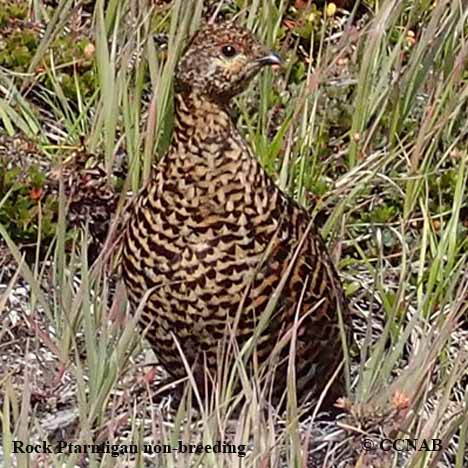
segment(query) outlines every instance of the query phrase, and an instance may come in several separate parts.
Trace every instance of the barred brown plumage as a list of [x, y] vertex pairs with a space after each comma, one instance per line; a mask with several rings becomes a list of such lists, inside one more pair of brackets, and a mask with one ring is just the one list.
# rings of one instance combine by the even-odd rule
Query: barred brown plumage
[[[236, 337], [241, 345], [253, 335], [260, 316], [283, 278], [287, 276], [274, 313], [257, 341], [256, 350], [259, 361], [266, 361], [279, 339], [293, 326], [297, 310], [299, 321], [296, 332], [296, 385], [301, 399], [307, 395], [316, 397], [343, 359], [339, 322], [339, 308], [347, 330], [349, 317], [340, 281], [322, 240], [306, 211], [280, 191], [255, 158], [230, 116], [229, 101], [246, 88], [251, 79], [266, 65], [280, 64], [280, 58], [268, 50], [248, 31], [233, 23], [204, 26], [191, 40], [178, 65], [175, 80], [175, 119], [173, 139], [169, 151], [158, 164], [149, 182], [137, 197], [125, 232], [123, 250], [123, 273], [133, 310], [138, 307], [147, 293], [147, 300], [142, 309], [141, 324], [152, 347], [168, 372], [178, 378], [187, 375], [172, 333], [180, 344], [198, 383], [203, 384], [208, 370], [214, 375], [218, 366], [217, 347], [232, 327], [239, 309]], [[287, 360], [278, 367], [274, 393], [282, 393], [286, 387]], [[330, 402], [343, 391], [341, 374], [330, 394]], [[287, 358], [288, 346], [280, 355]]]

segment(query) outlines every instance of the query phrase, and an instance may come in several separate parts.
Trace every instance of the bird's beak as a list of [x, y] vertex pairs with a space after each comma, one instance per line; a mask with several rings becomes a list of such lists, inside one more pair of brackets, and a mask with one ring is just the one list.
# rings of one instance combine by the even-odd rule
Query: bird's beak
[[279, 66], [283, 63], [282, 60], [278, 54], [274, 52], [270, 52], [270, 53], [264, 56], [257, 59], [257, 63], [261, 66], [270, 65], [275, 65]]

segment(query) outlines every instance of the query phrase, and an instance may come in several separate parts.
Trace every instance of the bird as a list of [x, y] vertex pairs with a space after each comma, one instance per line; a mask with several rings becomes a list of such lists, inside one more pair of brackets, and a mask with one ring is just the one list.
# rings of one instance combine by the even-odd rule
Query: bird
[[[191, 37], [176, 67], [174, 83], [174, 120], [172, 140], [166, 153], [155, 165], [151, 175], [135, 198], [123, 237], [122, 254], [122, 273], [131, 309], [140, 313], [139, 324], [162, 366], [175, 379], [187, 377], [183, 355], [198, 386], [202, 387], [220, 369], [219, 346], [231, 332], [240, 349], [254, 340], [256, 362], [264, 363], [273, 358], [279, 342], [289, 336], [295, 336], [294, 348], [286, 346], [278, 353], [271, 401], [278, 403], [287, 388], [290, 349], [293, 349], [296, 395], [300, 402], [317, 399], [334, 373], [338, 376], [330, 388], [330, 405], [344, 390], [344, 337], [350, 334], [350, 314], [340, 279], [323, 240], [308, 211], [280, 190], [264, 169], [237, 127], [232, 112], [233, 99], [247, 89], [252, 80], [266, 66], [281, 66], [281, 57], [268, 48], [249, 30], [232, 21], [204, 25]], [[274, 310], [263, 325], [259, 325], [265, 311], [271, 310], [273, 296], [277, 298]]]

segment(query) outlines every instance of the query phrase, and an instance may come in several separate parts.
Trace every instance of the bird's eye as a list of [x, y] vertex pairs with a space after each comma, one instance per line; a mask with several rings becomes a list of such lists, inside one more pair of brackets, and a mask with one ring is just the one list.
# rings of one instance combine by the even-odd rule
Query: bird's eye
[[230, 58], [234, 56], [238, 53], [235, 47], [231, 45], [226, 45], [222, 47], [221, 51], [224, 56]]

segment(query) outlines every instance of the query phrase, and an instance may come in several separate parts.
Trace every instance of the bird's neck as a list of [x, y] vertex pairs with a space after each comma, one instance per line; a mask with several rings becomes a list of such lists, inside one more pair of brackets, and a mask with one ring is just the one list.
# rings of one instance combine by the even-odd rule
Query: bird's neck
[[231, 118], [228, 107], [220, 103], [214, 102], [207, 97], [196, 93], [175, 93], [175, 115], [173, 139], [170, 149], [165, 158], [166, 165], [170, 167], [170, 171], [180, 178], [192, 180], [195, 184], [216, 178], [218, 174], [229, 173], [233, 177], [241, 170], [249, 170], [251, 165], [257, 163], [235, 126]]
[[[258, 187], [272, 191], [274, 186], [264, 170], [253, 155], [247, 144], [238, 131], [226, 106], [194, 93], [175, 93], [175, 117], [173, 139], [168, 152], [159, 166], [154, 193], [164, 193], [166, 203], [172, 203], [176, 206], [183, 205], [202, 210], [205, 215], [216, 213], [225, 213], [228, 206], [233, 206], [226, 193], [235, 198], [235, 203], [259, 206], [251, 209], [263, 211], [267, 208], [253, 196]], [[266, 203], [272, 201], [267, 198], [262, 199]]]
[[210, 99], [204, 95], [192, 90], [175, 93], [175, 110], [174, 133], [174, 141], [186, 142], [190, 139], [194, 144], [203, 144], [207, 142], [213, 143], [217, 141], [222, 141], [233, 128], [228, 106]]

